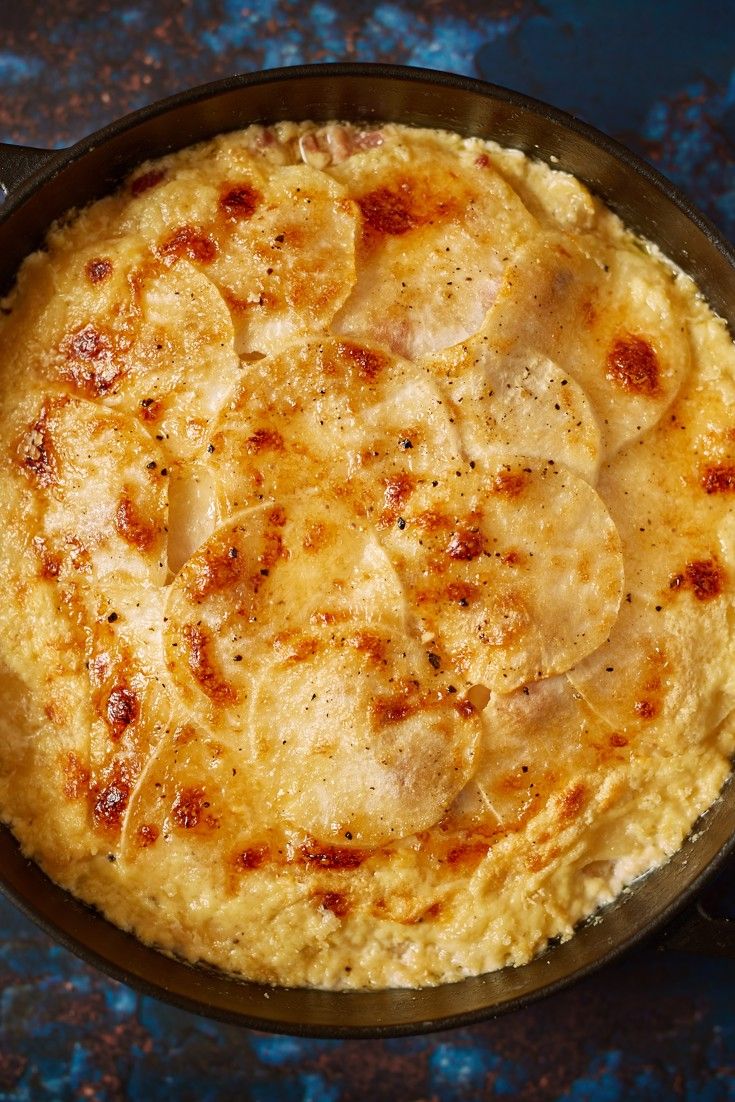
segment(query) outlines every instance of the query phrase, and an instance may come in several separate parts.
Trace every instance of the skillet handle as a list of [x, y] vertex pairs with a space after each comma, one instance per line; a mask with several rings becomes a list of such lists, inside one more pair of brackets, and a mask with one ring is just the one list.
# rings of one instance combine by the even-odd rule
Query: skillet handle
[[710, 915], [705, 903], [700, 899], [686, 909], [682, 915], [667, 927], [658, 946], [662, 951], [670, 949], [704, 955], [717, 956], [735, 960], [735, 919]]
[[0, 143], [0, 204], [6, 196], [16, 188], [35, 171], [44, 165], [55, 156], [55, 151]]

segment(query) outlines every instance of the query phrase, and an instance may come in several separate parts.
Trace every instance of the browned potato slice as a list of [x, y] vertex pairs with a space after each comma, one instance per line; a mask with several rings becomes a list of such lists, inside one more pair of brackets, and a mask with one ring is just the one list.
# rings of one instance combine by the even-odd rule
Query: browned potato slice
[[293, 341], [327, 328], [349, 293], [355, 281], [355, 235], [358, 215], [341, 185], [313, 168], [305, 166], [288, 166], [275, 173], [251, 217], [239, 221], [208, 271], [218, 285], [233, 313], [238, 353], [272, 353]]
[[187, 563], [174, 582], [167, 610], [166, 643], [170, 672], [180, 698], [194, 718], [240, 756], [239, 783], [257, 787], [260, 807], [270, 808], [275, 822], [294, 826], [321, 840], [373, 845], [417, 832], [440, 819], [469, 776], [480, 723], [473, 707], [448, 688], [448, 680], [407, 626], [400, 583], [368, 524], [338, 499], [322, 499], [318, 493], [304, 493], [260, 506], [228, 521]]
[[430, 373], [372, 345], [329, 338], [290, 347], [279, 355], [250, 364], [241, 386], [212, 430], [209, 463], [218, 487], [219, 508], [226, 513], [300, 487], [333, 487], [338, 496], [363, 500], [363, 508], [393, 512], [410, 479], [429, 478], [457, 463], [461, 444], [447, 404]]
[[300, 338], [326, 329], [350, 292], [355, 280], [355, 238], [358, 214], [344, 187], [333, 178], [307, 165], [268, 166], [242, 143], [221, 139], [208, 160], [195, 171], [181, 158], [172, 170], [164, 166], [165, 180], [130, 206], [129, 221], [163, 263], [173, 267], [188, 260], [215, 282], [231, 310], [238, 354], [271, 353]]
[[137, 291], [138, 320], [133, 329], [133, 342], [122, 360], [123, 375], [110, 396], [110, 403], [134, 414], [156, 439], [161, 441], [167, 462], [187, 461], [200, 451], [213, 420], [242, 376], [239, 360], [234, 350], [234, 332], [231, 318], [224, 301], [214, 284], [186, 261], [169, 268], [144, 269]]
[[47, 395], [27, 418], [16, 446], [16, 466], [43, 496], [45, 504], [37, 537], [39, 554], [46, 555], [48, 568], [55, 571], [91, 573], [98, 578], [121, 570], [136, 578], [164, 582], [166, 570], [166, 481], [154, 456], [158, 454], [156, 444], [129, 418], [82, 399], [60, 395]]
[[619, 536], [601, 498], [587, 483], [562, 466], [528, 458], [510, 457], [450, 472], [435, 486], [420, 486], [401, 508], [401, 523], [385, 529], [381, 538], [394, 564], [422, 630], [447, 666], [459, 670], [469, 684], [477, 682], [499, 692], [508, 692], [529, 681], [563, 672], [603, 643], [617, 617], [624, 579]]
[[171, 720], [166, 732], [149, 758], [132, 791], [121, 840], [123, 859], [133, 860], [154, 845], [171, 843], [175, 853], [174, 861], [187, 861], [188, 844], [194, 844], [193, 863], [208, 862], [211, 872], [224, 872], [228, 858], [240, 839], [261, 838], [268, 832], [267, 816], [253, 802], [259, 791], [245, 772], [238, 777], [238, 768], [243, 769], [242, 757], [234, 747], [226, 745], [217, 737], [180, 716]]
[[690, 348], [685, 322], [670, 293], [671, 277], [668, 269], [635, 249], [599, 250], [592, 259], [584, 251], [586, 240], [546, 234], [521, 247], [509, 266], [484, 331], [494, 355], [517, 357], [519, 352], [544, 354], [577, 381], [587, 394], [600, 425], [604, 454], [611, 455], [655, 425], [670, 405], [690, 367]]
[[409, 148], [398, 141], [358, 154], [332, 169], [332, 174], [345, 184], [360, 211], [361, 232], [357, 253], [357, 280], [353, 292], [334, 321], [333, 330], [359, 339], [371, 337], [412, 360], [453, 345], [479, 330], [496, 295], [506, 262], [514, 249], [531, 235], [537, 224], [514, 191], [491, 166], [489, 160], [459, 146], [450, 150], [419, 132]]
[[[118, 409], [137, 419], [160, 444], [167, 463], [191, 457], [199, 448], [208, 422], [220, 409], [226, 397], [240, 377], [240, 364], [234, 349], [234, 332], [230, 315], [218, 288], [185, 259], [170, 268], [146, 252], [140, 239], [104, 242], [77, 255], [68, 250], [39, 262], [46, 270], [42, 283], [45, 301], [35, 303], [50, 352], [34, 351], [32, 336], [26, 336], [22, 308], [15, 317], [7, 341], [7, 358], [35, 364], [39, 379], [67, 393]], [[104, 272], [98, 282], [91, 281], [90, 270]]]
[[735, 471], [735, 454], [730, 433], [713, 431], [711, 426], [727, 424], [729, 398], [721, 389], [685, 388], [668, 418], [648, 438], [649, 463], [641, 464], [636, 443], [619, 454], [603, 471], [599, 487], [620, 533], [626, 565], [626, 596], [608, 642], [568, 673], [575, 687], [598, 713], [621, 728], [685, 729], [699, 714], [715, 727], [735, 703], [735, 684], [726, 653], [734, 591], [735, 561], [730, 474]]
[[448, 826], [469, 828], [497, 825], [505, 829], [519, 827], [525, 819], [543, 810], [549, 796], [561, 791], [585, 772], [585, 765], [594, 766], [601, 754], [611, 753], [609, 740], [612, 729], [597, 717], [573, 689], [566, 677], [560, 676], [533, 683], [508, 694], [492, 694], [482, 713], [483, 730], [476, 755], [474, 775], [456, 799], [448, 818]]

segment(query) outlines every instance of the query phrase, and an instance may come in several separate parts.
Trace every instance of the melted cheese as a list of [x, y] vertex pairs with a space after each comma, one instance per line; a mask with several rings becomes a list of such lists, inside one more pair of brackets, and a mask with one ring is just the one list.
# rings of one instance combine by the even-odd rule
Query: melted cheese
[[687, 278], [627, 231], [577, 180], [492, 143], [424, 130], [282, 123], [232, 134], [140, 167], [120, 191], [53, 226], [45, 250], [28, 257], [0, 316], [0, 799], [0, 812], [29, 854], [63, 885], [162, 950], [265, 982], [338, 988], [429, 985], [525, 961], [674, 852], [722, 787], [735, 746], [733, 609], [735, 558], [735, 346]]

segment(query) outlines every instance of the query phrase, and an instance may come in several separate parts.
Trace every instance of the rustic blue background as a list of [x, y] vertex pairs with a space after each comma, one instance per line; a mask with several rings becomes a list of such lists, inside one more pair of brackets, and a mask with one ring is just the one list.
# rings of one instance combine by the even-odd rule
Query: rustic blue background
[[[615, 3], [441, 0], [319, 0], [308, 7], [294, 0], [142, 0], [138, 3], [83, 0], [0, 1], [0, 140], [61, 147], [122, 114], [182, 88], [240, 71], [286, 64], [334, 60], [392, 61], [478, 75], [549, 100], [623, 138], [684, 188], [731, 238], [735, 236], [735, 10], [731, 2], [619, 0]], [[735, 963], [642, 949], [560, 996], [490, 1024], [413, 1040], [348, 1043], [279, 1038], [224, 1026], [164, 1006], [114, 983], [50, 942], [8, 904], [0, 901], [0, 1100], [203, 1101], [234, 1098], [264, 1102], [444, 1102], [496, 1098], [568, 1102], [678, 1099], [717, 1102], [735, 1099]], [[733, 895], [734, 871], [714, 887], [714, 902]]]

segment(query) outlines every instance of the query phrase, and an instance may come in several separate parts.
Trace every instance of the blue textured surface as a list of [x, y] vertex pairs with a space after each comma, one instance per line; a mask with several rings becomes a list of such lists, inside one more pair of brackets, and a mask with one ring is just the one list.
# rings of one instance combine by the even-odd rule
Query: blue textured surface
[[[361, 0], [321, 0], [307, 8], [293, 0], [141, 0], [137, 3], [46, 0], [42, 3], [0, 3], [0, 140], [62, 146], [124, 113], [184, 87], [242, 70], [325, 60], [386, 60], [484, 76], [553, 102], [624, 138], [680, 184], [725, 231], [735, 238], [735, 23], [732, 3], [622, 1], [607, 5], [570, 0], [546, 5], [529, 0], [368, 2]], [[74, 1099], [198, 1102], [233, 1098], [267, 1102], [395, 1102], [460, 1102], [483, 1098], [611, 1102], [680, 1099], [708, 1102], [735, 1100], [735, 963], [641, 950], [551, 1000], [496, 1022], [430, 1037], [380, 1042], [322, 1042], [264, 1035], [212, 1023], [135, 994], [91, 969], [51, 942], [5, 902], [0, 902], [0, 1100]], [[716, 901], [732, 890], [732, 874], [709, 894]]]

